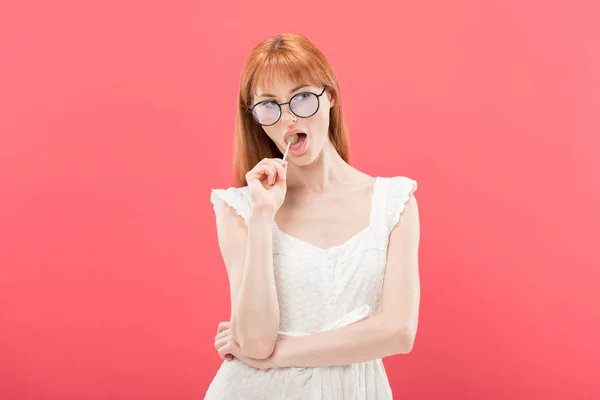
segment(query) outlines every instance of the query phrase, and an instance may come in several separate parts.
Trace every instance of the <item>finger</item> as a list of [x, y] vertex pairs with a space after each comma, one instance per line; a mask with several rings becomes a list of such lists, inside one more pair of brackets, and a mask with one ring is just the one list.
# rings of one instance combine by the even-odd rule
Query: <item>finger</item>
[[286, 178], [286, 171], [285, 167], [278, 163], [276, 163], [272, 165], [274, 165], [278, 173], [277, 176], [276, 182], [278, 182], [278, 183], [285, 180]]
[[232, 341], [231, 337], [227, 336], [214, 341], [214, 346], [216, 350], [221, 351], [219, 350], [228, 344], [228, 343]]
[[226, 329], [229, 329], [230, 327], [230, 321], [223, 321], [219, 323], [218, 326], [217, 334]]
[[215, 340], [217, 340], [227, 336], [231, 334], [231, 330], [229, 329], [225, 329], [216, 335]]
[[214, 346], [217, 350], [226, 344], [230, 341], [230, 337], [228, 336], [223, 337], [218, 339], [215, 339], [214, 344]]
[[272, 159], [271, 161], [271, 165], [274, 169], [276, 172], [276, 174], [273, 178], [273, 183], [278, 182], [280, 182], [286, 179], [286, 162], [279, 159]]
[[284, 159], [277, 158], [273, 160], [278, 164], [284, 167], [285, 168], [287, 168], [288, 164], [288, 161], [282, 160]]
[[232, 353], [232, 343], [230, 340], [228, 343], [219, 348], [218, 352], [220, 357], [224, 359], [227, 355]]
[[247, 181], [249, 185], [251, 185], [253, 181], [257, 181], [261, 182], [265, 180], [268, 176], [266, 167], [263, 165], [258, 165], [255, 167], [247, 173], [246, 178]]
[[268, 164], [265, 164], [265, 170], [267, 177], [267, 182], [270, 186], [271, 185], [275, 182], [276, 176], [277, 175], [274, 164], [272, 162]]
[[268, 179], [270, 176], [274, 175], [275, 172], [272, 166], [266, 163], [264, 164], [258, 165], [255, 169], [253, 175], [254, 177], [260, 180]]

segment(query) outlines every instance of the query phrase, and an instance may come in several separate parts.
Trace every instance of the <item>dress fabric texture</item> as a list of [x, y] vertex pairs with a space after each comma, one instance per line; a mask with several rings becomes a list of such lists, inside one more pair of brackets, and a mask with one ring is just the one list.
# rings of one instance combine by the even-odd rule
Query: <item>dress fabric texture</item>
[[[409, 196], [417, 189], [416, 181], [404, 176], [378, 177], [374, 180], [369, 225], [339, 246], [321, 248], [282, 232], [277, 225], [273, 223], [273, 264], [280, 311], [279, 341], [292, 337], [307, 335], [350, 325], [381, 312], [381, 298], [389, 235], [399, 220]], [[252, 368], [235, 359], [222, 363], [207, 390], [205, 399], [236, 400], [304, 399], [313, 400], [339, 399], [362, 400], [381, 400], [392, 399], [392, 393], [382, 359], [342, 366], [310, 368], [280, 368], [263, 371]], [[251, 209], [249, 187], [212, 189], [211, 201], [215, 210], [225, 204], [233, 208], [247, 223]]]

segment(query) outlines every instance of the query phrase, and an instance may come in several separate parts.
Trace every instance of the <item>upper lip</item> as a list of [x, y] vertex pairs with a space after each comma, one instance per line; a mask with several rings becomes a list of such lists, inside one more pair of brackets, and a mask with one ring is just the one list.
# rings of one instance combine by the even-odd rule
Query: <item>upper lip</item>
[[284, 141], [286, 144], [287, 146], [287, 142], [286, 141], [289, 136], [299, 133], [305, 133], [305, 132], [299, 129], [293, 129], [295, 130], [291, 130], [285, 133], [284, 137]]

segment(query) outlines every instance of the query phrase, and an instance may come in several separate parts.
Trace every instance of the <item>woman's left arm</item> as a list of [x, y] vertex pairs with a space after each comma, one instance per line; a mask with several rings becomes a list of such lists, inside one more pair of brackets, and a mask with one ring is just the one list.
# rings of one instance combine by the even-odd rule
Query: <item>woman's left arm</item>
[[272, 356], [272, 365], [276, 367], [315, 367], [352, 364], [398, 354], [405, 354], [411, 352], [417, 330], [420, 298], [420, 282], [418, 268], [418, 253], [420, 234], [419, 212], [416, 198], [411, 194], [400, 217], [399, 223], [395, 226], [390, 235], [382, 296], [382, 312], [378, 315], [342, 328], [301, 337], [278, 341]]
[[399, 221], [390, 234], [382, 296], [382, 313], [345, 327], [301, 337], [296, 337], [276, 342], [275, 350], [269, 358], [264, 360], [252, 360], [236, 351], [234, 355], [248, 365], [262, 369], [285, 367], [315, 367], [345, 365], [368, 361], [397, 354], [405, 354], [411, 352], [417, 330], [420, 298], [420, 282], [418, 268], [418, 254], [420, 235], [419, 213], [416, 198], [412, 194], [405, 205]]

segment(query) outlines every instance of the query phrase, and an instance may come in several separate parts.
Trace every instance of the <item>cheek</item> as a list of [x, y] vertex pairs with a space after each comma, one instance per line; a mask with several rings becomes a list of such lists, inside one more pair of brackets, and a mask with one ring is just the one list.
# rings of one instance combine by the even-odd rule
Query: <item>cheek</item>
[[329, 112], [329, 108], [323, 108], [325, 109], [320, 109], [316, 115], [314, 116], [316, 117], [314, 123], [315, 127], [317, 128], [319, 132], [326, 133], [328, 130], [330, 119]]

